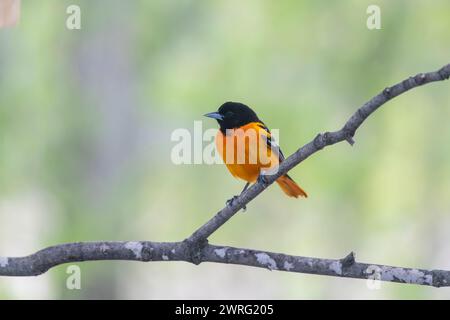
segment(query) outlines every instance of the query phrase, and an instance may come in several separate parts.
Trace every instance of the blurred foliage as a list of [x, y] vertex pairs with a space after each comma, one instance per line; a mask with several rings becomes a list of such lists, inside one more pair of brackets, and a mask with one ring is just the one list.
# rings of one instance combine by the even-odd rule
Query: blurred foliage
[[[170, 159], [170, 133], [177, 128], [193, 129], [193, 122], [228, 99], [250, 104], [270, 128], [280, 128], [280, 144], [287, 155], [322, 131], [338, 129], [356, 108], [387, 86], [419, 72], [434, 70], [449, 62], [450, 2], [446, 0], [382, 1], [247, 1], [225, 0], [211, 1], [23, 0], [20, 26], [0, 30], [0, 233], [0, 255], [24, 255], [49, 245], [70, 241], [143, 239], [164, 241], [183, 239], [220, 209], [228, 198], [241, 190], [243, 183], [232, 178], [223, 166], [192, 165], [174, 166]], [[211, 238], [211, 242], [311, 256], [341, 258], [354, 249], [360, 261], [436, 269], [450, 269], [450, 215], [450, 129], [448, 125], [450, 92], [448, 81], [416, 89], [384, 105], [358, 132], [354, 148], [343, 143], [316, 154], [291, 172], [311, 196], [306, 200], [293, 200], [284, 196], [278, 187], [272, 187], [249, 205], [246, 213], [237, 215]], [[449, 290], [382, 283], [380, 290], [368, 290], [365, 281], [280, 273], [235, 266], [205, 264], [197, 267], [182, 263], [95, 262], [82, 264], [82, 290], [66, 290], [66, 266], [57, 267], [39, 278], [0, 278], [0, 298], [449, 298]], [[66, 7], [77, 3], [82, 9], [82, 29], [70, 31], [65, 27]], [[382, 15], [382, 30], [367, 30], [367, 5], [379, 4]], [[210, 120], [203, 123], [204, 129], [217, 126]]]

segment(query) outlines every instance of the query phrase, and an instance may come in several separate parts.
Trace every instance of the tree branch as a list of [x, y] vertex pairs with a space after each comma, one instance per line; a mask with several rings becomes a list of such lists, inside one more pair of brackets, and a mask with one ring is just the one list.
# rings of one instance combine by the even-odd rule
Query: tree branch
[[[249, 266], [281, 271], [363, 279], [369, 278], [375, 280], [422, 285], [439, 287], [450, 286], [450, 271], [417, 269], [360, 263], [356, 262], [353, 253], [341, 259], [324, 259], [289, 255], [250, 249], [204, 244], [197, 262], [211, 262]], [[126, 260], [147, 262], [152, 261], [177, 261], [194, 262], [190, 245], [185, 242], [164, 242], [133, 241], [129, 242], [90, 242], [70, 243], [49, 247], [29, 256], [21, 257], [3, 258], [0, 262], [0, 275], [7, 276], [36, 276], [44, 273], [52, 267], [66, 263], [75, 262], [107, 260]]]
[[0, 276], [37, 276], [55, 266], [71, 262], [111, 260], [158, 261], [184, 261], [198, 264], [202, 262], [211, 262], [243, 265], [282, 271], [365, 279], [369, 278], [384, 281], [406, 283], [439, 287], [450, 286], [450, 271], [416, 269], [361, 263], [356, 262], [353, 253], [342, 259], [325, 259], [295, 256], [249, 249], [219, 246], [208, 244], [207, 238], [242, 208], [262, 192], [279, 177], [287, 172], [313, 154], [327, 146], [343, 141], [353, 144], [355, 132], [372, 113], [389, 100], [413, 88], [432, 82], [444, 80], [450, 78], [450, 63], [437, 71], [419, 74], [384, 90], [357, 110], [340, 130], [317, 135], [313, 140], [302, 147], [280, 164], [278, 172], [268, 177], [265, 183], [256, 183], [234, 201], [232, 205], [221, 210], [188, 238], [181, 242], [152, 242], [148, 241], [130, 242], [87, 242], [71, 243], [52, 246], [25, 257], [0, 257]]
[[332, 132], [326, 132], [322, 134], [318, 134], [312, 141], [303, 146], [281, 163], [276, 174], [268, 177], [265, 184], [257, 183], [250, 187], [229, 206], [225, 207], [206, 223], [191, 235], [189, 239], [194, 242], [206, 239], [242, 208], [261, 193], [264, 189], [290, 170], [313, 154], [327, 146], [335, 144], [342, 141], [347, 141], [351, 145], [355, 144], [353, 138], [356, 131], [361, 125], [371, 114], [388, 101], [401, 94], [411, 89], [428, 83], [445, 80], [450, 77], [450, 63], [438, 70], [439, 71], [418, 74], [390, 87], [385, 88], [383, 91], [366, 103], [356, 111], [340, 130]]

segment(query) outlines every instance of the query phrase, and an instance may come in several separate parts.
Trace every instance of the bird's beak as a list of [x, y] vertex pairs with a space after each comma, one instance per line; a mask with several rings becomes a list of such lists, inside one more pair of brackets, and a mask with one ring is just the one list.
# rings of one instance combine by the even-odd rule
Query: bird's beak
[[216, 112], [213, 112], [209, 113], [203, 115], [206, 117], [212, 118], [218, 120], [223, 120], [223, 116], [220, 113]]

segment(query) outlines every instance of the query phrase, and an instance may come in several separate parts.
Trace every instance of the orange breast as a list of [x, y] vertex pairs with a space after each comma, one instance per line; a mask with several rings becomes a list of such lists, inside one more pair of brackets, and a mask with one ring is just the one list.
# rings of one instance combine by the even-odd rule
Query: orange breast
[[270, 133], [256, 123], [250, 123], [238, 129], [229, 130], [225, 135], [219, 130], [216, 137], [216, 143], [217, 149], [228, 169], [232, 175], [248, 182], [255, 182], [262, 170], [269, 170], [280, 164], [277, 152], [272, 152], [271, 148], [267, 146], [267, 137], [270, 137]]

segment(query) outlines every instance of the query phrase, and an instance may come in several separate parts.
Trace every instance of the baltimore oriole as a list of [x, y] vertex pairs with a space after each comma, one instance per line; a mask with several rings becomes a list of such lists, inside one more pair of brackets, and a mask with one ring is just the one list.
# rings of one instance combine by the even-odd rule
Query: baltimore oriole
[[[244, 104], [235, 102], [226, 102], [219, 108], [217, 112], [213, 112], [203, 115], [210, 118], [216, 119], [220, 127], [215, 140], [217, 149], [228, 169], [232, 175], [247, 182], [242, 192], [246, 190], [250, 184], [255, 182], [262, 178], [266, 174], [276, 169], [285, 158], [283, 154], [279, 148], [271, 138], [271, 133], [265, 124], [261, 121], [253, 110]], [[306, 192], [296, 184], [292, 178], [285, 174], [276, 180], [280, 187], [288, 196], [297, 198], [298, 196], [307, 197]], [[227, 202], [233, 201], [237, 196]]]

